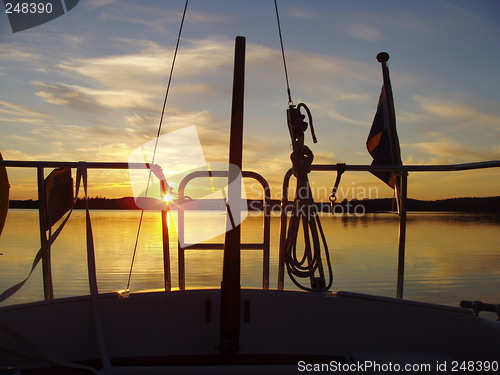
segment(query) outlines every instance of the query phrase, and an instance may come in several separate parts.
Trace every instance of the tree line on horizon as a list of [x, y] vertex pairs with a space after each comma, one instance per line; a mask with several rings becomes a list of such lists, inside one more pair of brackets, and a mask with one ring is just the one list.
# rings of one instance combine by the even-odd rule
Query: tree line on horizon
[[[469, 212], [500, 212], [500, 196], [493, 197], [468, 197], [452, 198], [436, 200], [420, 200], [407, 198], [407, 211], [446, 211]], [[380, 199], [349, 200], [345, 199], [337, 203], [332, 207], [330, 203], [318, 202], [316, 204], [318, 211], [329, 211], [336, 208], [342, 208], [342, 212], [350, 212], [350, 207], [363, 207], [365, 212], [389, 212], [394, 211], [396, 206], [394, 198], [378, 198]], [[136, 210], [141, 208], [137, 206], [133, 197], [116, 198], [94, 197], [89, 199], [89, 206], [91, 209]], [[211, 210], [224, 209], [224, 205], [218, 200], [194, 200], [191, 209], [206, 209]], [[25, 209], [38, 209], [38, 200], [10, 200], [8, 208]], [[247, 200], [248, 209], [254, 211], [263, 210], [263, 200]], [[269, 203], [271, 210], [281, 210], [281, 201], [273, 199]], [[85, 203], [83, 199], [78, 199], [74, 209], [85, 209]], [[156, 208], [161, 209], [163, 204], [161, 201], [151, 198], [152, 203], [156, 202]], [[175, 210], [175, 203], [169, 207]]]

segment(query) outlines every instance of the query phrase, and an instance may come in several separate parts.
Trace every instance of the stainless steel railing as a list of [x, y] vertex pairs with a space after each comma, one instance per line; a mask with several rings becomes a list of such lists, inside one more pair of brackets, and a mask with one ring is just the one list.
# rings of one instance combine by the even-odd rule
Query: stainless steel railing
[[[461, 171], [500, 167], [500, 161], [485, 161], [485, 162], [445, 165], [422, 165], [386, 166], [331, 164], [312, 165], [312, 171], [333, 172], [341, 168], [346, 171], [394, 171], [401, 175], [401, 190], [406, 192], [408, 172], [430, 172]], [[241, 173], [244, 178], [252, 178], [260, 183], [264, 192], [264, 216], [263, 227], [264, 235], [262, 243], [255, 243], [241, 244], [241, 249], [259, 249], [263, 251], [263, 285], [265, 289], [269, 288], [270, 240], [270, 189], [266, 180], [260, 175], [253, 172], [245, 171]], [[0, 160], [0, 166], [19, 168], [37, 168], [38, 202], [45, 202], [44, 174], [45, 168], [81, 168], [82, 162], [26, 161]], [[278, 289], [284, 289], [284, 243], [287, 226], [287, 212], [285, 208], [290, 202], [288, 198], [289, 183], [293, 170], [289, 169], [284, 176], [280, 231], [280, 242], [278, 268]], [[397, 297], [402, 299], [403, 295], [405, 249], [405, 233], [406, 223], [405, 206], [406, 194], [403, 194], [400, 210], [400, 223], [397, 284]], [[168, 240], [168, 229], [165, 210], [161, 210], [162, 220], [162, 240], [164, 263], [164, 278], [165, 290], [171, 290], [170, 250]], [[158, 165], [136, 163], [87, 162], [84, 166], [89, 169], [150, 169], [162, 172]], [[222, 249], [224, 244], [189, 244], [183, 248], [179, 247], [179, 287], [182, 291], [185, 287], [185, 251], [196, 249]], [[44, 287], [44, 294], [46, 299], [53, 299], [52, 277], [50, 262], [50, 250], [42, 259]], [[193, 178], [206, 177], [209, 172], [211, 177], [228, 177], [228, 171], [192, 172], [184, 178], [179, 187], [179, 197], [183, 196], [187, 185]], [[47, 246], [47, 237], [45, 226], [46, 209], [43, 204], [39, 204], [40, 230], [40, 239], [42, 246]], [[184, 213], [182, 209], [178, 211], [180, 227], [179, 235], [183, 237], [184, 223]]]
[[[399, 210], [400, 218], [399, 226], [397, 288], [396, 297], [402, 299], [403, 295], [405, 252], [406, 226], [406, 194], [408, 182], [408, 172], [435, 172], [472, 170], [488, 168], [500, 167], [500, 161], [485, 161], [472, 163], [445, 165], [413, 165], [391, 166], [357, 165], [335, 164], [319, 164], [310, 166], [312, 171], [319, 171], [328, 172], [341, 170], [348, 171], [392, 171], [398, 173], [401, 177], [401, 198]], [[287, 210], [283, 208], [289, 204], [288, 194], [290, 177], [292, 176], [292, 169], [289, 169], [284, 176], [283, 185], [283, 191], [280, 230], [280, 242], [278, 272], [278, 289], [284, 289], [285, 259], [285, 247], [287, 227]]]
[[[254, 172], [246, 171], [242, 171], [242, 177], [255, 180], [260, 183], [264, 193], [263, 208], [264, 212], [263, 225], [263, 238], [262, 242], [240, 243], [240, 250], [263, 250], [263, 288], [268, 290], [269, 286], [270, 250], [270, 188], [268, 182], [260, 175]], [[224, 249], [224, 243], [206, 243], [184, 244], [185, 234], [185, 218], [183, 205], [178, 205], [178, 236], [179, 240], [178, 245], [178, 270], [179, 290], [185, 290], [185, 250], [191, 250]], [[178, 194], [180, 199], [184, 196], [185, 190], [190, 181], [196, 178], [228, 178], [229, 171], [196, 171], [185, 176], [179, 185]]]
[[[54, 299], [52, 276], [50, 246], [48, 242], [46, 227], [46, 207], [42, 202], [46, 202], [44, 183], [45, 177], [44, 172], [46, 168], [73, 168], [75, 169], [82, 168], [82, 162], [37, 161], [22, 161], [0, 160], [0, 166], [20, 168], [37, 168], [37, 180], [39, 208], [40, 239], [41, 247], [45, 249], [42, 259], [42, 264], [44, 291], [44, 295], [45, 299]], [[154, 175], [163, 176], [160, 166], [155, 164], [143, 163], [124, 163], [102, 162], [85, 162], [85, 168], [90, 169], [102, 169], [106, 170], [117, 169], [150, 169]], [[171, 290], [170, 251], [168, 237], [168, 229], [165, 210], [161, 210], [162, 224], [162, 243], [164, 263], [164, 282], [165, 290]], [[164, 183], [159, 185], [164, 189]], [[163, 190], [163, 195], [167, 192]]]

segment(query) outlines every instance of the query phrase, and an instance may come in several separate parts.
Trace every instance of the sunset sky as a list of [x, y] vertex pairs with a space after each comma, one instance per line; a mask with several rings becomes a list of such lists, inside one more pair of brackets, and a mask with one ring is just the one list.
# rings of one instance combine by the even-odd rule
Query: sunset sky
[[[305, 102], [311, 109], [319, 142], [313, 146], [309, 133], [305, 138], [315, 154], [315, 163], [371, 164], [365, 145], [382, 84], [380, 64], [374, 59], [378, 52], [388, 51], [403, 164], [437, 164], [462, 163], [500, 159], [500, 4], [498, 0], [462, 1], [397, 1], [279, 0], [279, 7], [292, 96], [295, 103]], [[168, 75], [185, 1], [82, 0], [70, 12], [50, 22], [23, 32], [12, 33], [4, 10], [0, 15], [0, 150], [5, 160], [127, 161], [133, 152], [156, 136]], [[290, 142], [286, 122], [287, 97], [273, 0], [190, 0], [161, 134], [195, 125], [207, 164], [227, 162], [228, 154], [234, 39], [238, 34], [247, 37], [245, 116], [243, 168], [262, 173], [278, 195], [283, 175], [289, 167]], [[500, 173], [499, 168], [472, 172], [410, 174], [409, 196], [421, 199], [499, 195]], [[127, 171], [92, 175], [90, 194], [112, 197], [132, 195]], [[392, 191], [369, 173], [345, 173], [340, 194], [351, 198], [373, 186], [379, 193], [368, 198], [392, 197]], [[36, 199], [35, 172], [10, 169], [11, 199]], [[313, 186], [323, 183], [330, 188], [336, 175], [313, 174]], [[326, 198], [318, 186], [318, 199]], [[177, 153], [183, 155], [185, 144]]]

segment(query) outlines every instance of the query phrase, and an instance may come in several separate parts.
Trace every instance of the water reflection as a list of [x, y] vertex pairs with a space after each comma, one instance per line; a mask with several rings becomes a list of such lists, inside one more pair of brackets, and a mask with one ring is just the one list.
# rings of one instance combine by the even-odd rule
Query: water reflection
[[[407, 231], [405, 290], [405, 298], [457, 306], [461, 299], [481, 300], [492, 303], [500, 303], [500, 230], [500, 216], [490, 214], [424, 213], [409, 213]], [[334, 289], [390, 296], [394, 296], [396, 287], [398, 220], [397, 215], [389, 214], [368, 214], [361, 217], [322, 214], [322, 223], [326, 233], [334, 269]], [[91, 212], [93, 222], [99, 286], [101, 291], [119, 290], [126, 286], [140, 213], [136, 211], [96, 211]], [[11, 210], [0, 243], [0, 285], [2, 291], [23, 279], [28, 273], [34, 256], [39, 247], [37, 211]], [[52, 248], [52, 262], [55, 292], [56, 297], [88, 294], [85, 241], [85, 213], [77, 210]], [[132, 291], [163, 288], [163, 258], [161, 244], [161, 225], [159, 213], [146, 212], [133, 271], [131, 286]], [[222, 250], [192, 250], [186, 252], [186, 284], [187, 288], [206, 287], [220, 287], [222, 267]], [[262, 287], [262, 252], [255, 250], [242, 251], [242, 287]], [[1, 305], [42, 299], [41, 273], [38, 269], [22, 290]], [[271, 221], [271, 287], [275, 288], [277, 284], [279, 229], [279, 217], [274, 216]], [[243, 222], [242, 237], [243, 242], [257, 242], [262, 240], [262, 217], [253, 213]], [[187, 216], [187, 230], [201, 230], [210, 225], [212, 216], [220, 213], [207, 211]], [[170, 238], [173, 287], [177, 287], [177, 236], [173, 229]], [[222, 234], [210, 242], [223, 242]], [[293, 288], [293, 284], [287, 280], [285, 284], [286, 288]], [[176, 221], [175, 211], [171, 220]]]

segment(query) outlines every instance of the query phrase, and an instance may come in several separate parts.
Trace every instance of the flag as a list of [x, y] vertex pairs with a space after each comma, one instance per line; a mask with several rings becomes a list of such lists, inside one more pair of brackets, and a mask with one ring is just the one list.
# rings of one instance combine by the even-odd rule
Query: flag
[[[392, 91], [390, 87], [390, 82], [388, 85], [384, 84], [379, 99], [376, 112], [368, 138], [366, 144], [368, 151], [373, 158], [372, 165], [402, 165], [398, 138], [395, 125], [395, 117], [394, 106], [392, 98]], [[383, 181], [392, 188], [396, 188], [396, 176], [394, 172], [388, 171], [375, 171], [370, 173], [372, 173]]]
[[63, 217], [65, 213], [72, 209], [74, 204], [73, 181], [70, 168], [59, 168], [53, 170], [44, 181], [46, 200], [46, 230], [49, 230], [57, 221]]

